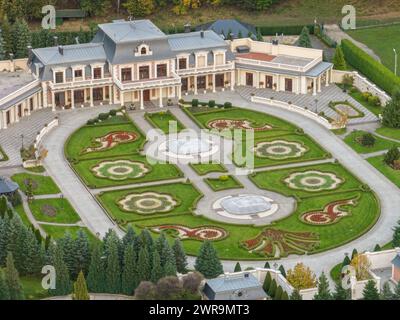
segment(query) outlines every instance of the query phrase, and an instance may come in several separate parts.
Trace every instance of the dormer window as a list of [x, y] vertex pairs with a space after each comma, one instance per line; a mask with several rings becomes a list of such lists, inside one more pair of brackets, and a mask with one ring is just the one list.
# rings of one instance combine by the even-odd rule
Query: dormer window
[[143, 55], [146, 55], [147, 53], [147, 48], [146, 47], [142, 47], [140, 52], [142, 56]]
[[145, 44], [142, 44], [136, 48], [135, 52], [135, 56], [143, 56], [152, 55], [152, 51], [151, 51], [149, 46]]

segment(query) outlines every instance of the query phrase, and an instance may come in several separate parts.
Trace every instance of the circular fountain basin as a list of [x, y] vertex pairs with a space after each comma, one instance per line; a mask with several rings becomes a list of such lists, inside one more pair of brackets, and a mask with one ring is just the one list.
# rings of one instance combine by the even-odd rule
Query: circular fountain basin
[[167, 141], [167, 151], [168, 151], [177, 155], [197, 155], [208, 152], [212, 149], [212, 145], [209, 141], [197, 138], [192, 138], [188, 139], [183, 138], [179, 139], [175, 139]]

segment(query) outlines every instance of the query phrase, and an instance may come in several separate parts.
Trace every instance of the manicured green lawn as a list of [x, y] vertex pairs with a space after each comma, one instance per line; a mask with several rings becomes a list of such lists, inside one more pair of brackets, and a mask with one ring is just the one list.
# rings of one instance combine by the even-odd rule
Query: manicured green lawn
[[48, 290], [44, 289], [43, 288], [41, 284], [42, 280], [43, 279], [39, 277], [35, 277], [23, 276], [25, 277], [20, 277], [20, 279], [23, 289], [25, 297], [25, 299], [30, 300], [38, 300], [43, 299], [49, 297], [49, 295]]
[[261, 127], [268, 125], [272, 127], [272, 130], [259, 131], [255, 131], [254, 134], [256, 138], [265, 137], [271, 137], [291, 133], [296, 131], [296, 127], [293, 125], [283, 120], [264, 113], [235, 107], [226, 109], [200, 108], [201, 112], [198, 112], [197, 108], [187, 107], [182, 109], [195, 120], [200, 127], [209, 129], [208, 124], [210, 121], [223, 119], [230, 120], [248, 120], [254, 128]]
[[61, 193], [58, 187], [54, 182], [51, 177], [33, 174], [24, 173], [16, 174], [10, 178], [17, 183], [22, 191], [26, 193], [28, 180], [32, 180], [32, 189], [34, 195], [42, 195], [57, 194]]
[[[149, 121], [151, 125], [162, 130], [165, 134], [182, 131], [185, 128], [181, 122], [177, 120], [177, 118], [169, 111], [161, 111], [157, 112], [151, 113], [146, 113], [145, 117]], [[170, 125], [172, 125], [174, 129], [176, 124], [176, 130], [170, 132]]]
[[[124, 225], [126, 222], [131, 221], [147, 219], [153, 219], [156, 217], [162, 217], [174, 215], [183, 215], [192, 213], [192, 209], [196, 207], [197, 203], [202, 194], [189, 183], [175, 183], [173, 184], [166, 184], [140, 188], [134, 188], [125, 190], [105, 192], [97, 196], [99, 200], [109, 213], [113, 219], [115, 219], [119, 224]], [[140, 194], [146, 192], [152, 192], [170, 195], [179, 203], [170, 211], [163, 213], [145, 214], [141, 214], [133, 212], [129, 212], [125, 211], [119, 206], [117, 202], [130, 194]]]
[[[315, 232], [319, 234], [320, 238], [320, 246], [313, 252], [318, 252], [341, 245], [365, 233], [374, 223], [379, 215], [379, 207], [372, 193], [351, 192], [349, 193], [342, 193], [325, 196], [317, 196], [300, 202], [297, 209], [291, 216], [273, 223], [273, 227], [278, 229], [299, 232]], [[218, 253], [219, 257], [223, 259], [246, 259], [261, 260], [266, 259], [254, 253], [250, 253], [238, 245], [241, 241], [250, 239], [255, 237], [265, 228], [252, 226], [236, 225], [231, 225], [212, 221], [200, 216], [185, 215], [181, 216], [174, 216], [163, 218], [157, 218], [140, 221], [132, 222], [132, 225], [139, 231], [141, 228], [167, 224], [176, 224], [191, 227], [210, 226], [210, 225], [223, 228], [229, 232], [229, 236], [223, 240], [212, 242]], [[336, 223], [331, 225], [319, 226], [308, 225], [302, 222], [298, 217], [306, 212], [323, 209], [324, 206], [333, 201], [358, 198], [358, 203], [356, 207], [349, 206], [345, 208], [350, 211], [350, 215], [343, 218]], [[183, 244], [187, 253], [191, 255], [197, 255], [202, 241], [188, 240], [184, 240]]]
[[[318, 194], [325, 194], [349, 191], [356, 190], [360, 190], [361, 182], [352, 175], [352, 174], [339, 164], [332, 164], [329, 163], [325, 164], [321, 164], [317, 166], [310, 166], [298, 168], [293, 168], [259, 172], [251, 176], [250, 179], [260, 188], [278, 192], [287, 196], [295, 196], [299, 198], [303, 198], [312, 197]], [[335, 190], [325, 190], [317, 192], [311, 192], [299, 189], [290, 189], [283, 180], [285, 179], [293, 173], [302, 172], [306, 171], [320, 171], [334, 174], [343, 181]]]
[[347, 132], [347, 128], [343, 128], [339, 129], [332, 129], [331, 131], [336, 135], [342, 135], [346, 133]]
[[[68, 159], [89, 159], [114, 156], [119, 155], [126, 155], [135, 153], [142, 148], [145, 140], [145, 138], [138, 128], [131, 122], [125, 123], [125, 124], [84, 126], [79, 129], [70, 136], [65, 146], [65, 154]], [[121, 143], [114, 147], [100, 151], [85, 153], [84, 152], [88, 147], [99, 146], [95, 141], [96, 138], [102, 137], [110, 133], [119, 131], [133, 133], [137, 134], [138, 136], [137, 140], [126, 143]]]
[[[263, 139], [257, 139], [254, 143], [254, 147], [263, 142], [282, 141], [301, 143], [299, 144], [307, 150], [299, 157], [288, 158], [278, 159], [273, 159], [265, 157], [261, 157], [256, 154], [252, 148], [243, 143], [243, 155], [247, 151], [253, 157], [254, 155], [254, 167], [265, 167], [291, 163], [309, 161], [323, 159], [328, 158], [329, 154], [323, 149], [317, 143], [307, 136], [303, 134], [293, 134], [289, 135], [285, 135], [273, 138]], [[237, 163], [236, 161], [233, 162]]]
[[30, 172], [37, 173], [44, 173], [46, 171], [44, 167], [42, 166], [35, 166], [37, 167], [26, 168], [24, 169]]
[[[90, 188], [98, 188], [112, 186], [131, 184], [146, 182], [163, 180], [179, 178], [183, 176], [182, 172], [180, 171], [178, 167], [172, 164], [157, 164], [152, 165], [147, 161], [146, 157], [138, 154], [134, 154], [129, 156], [99, 159], [83, 160], [73, 164], [73, 167], [78, 174]], [[120, 160], [128, 160], [143, 163], [149, 171], [143, 176], [136, 178], [130, 178], [123, 180], [113, 180], [106, 178], [96, 176], [91, 169], [102, 162], [109, 161], [117, 161]]]
[[400, 172], [399, 170], [395, 170], [383, 162], [384, 156], [380, 156], [369, 158], [366, 160], [384, 175], [397, 186], [400, 187]]
[[[32, 213], [37, 221], [49, 222], [62, 223], [77, 223], [80, 219], [80, 218], [67, 199], [63, 198], [58, 198], [54, 199], [37, 199], [29, 204]], [[51, 216], [45, 213], [46, 207], [50, 205], [49, 210], [55, 210], [55, 216]]]
[[378, 151], [390, 149], [391, 147], [396, 146], [400, 147], [400, 143], [396, 143], [391, 141], [380, 138], [381, 137], [374, 136], [376, 140], [374, 145], [369, 147], [370, 146], [364, 146], [356, 139], [360, 139], [363, 135], [367, 133], [368, 132], [362, 131], [357, 131], [359, 130], [351, 132], [349, 135], [346, 136], [344, 140], [346, 144], [347, 144], [357, 152], [363, 154], [370, 153]]
[[376, 130], [377, 133], [386, 137], [398, 140], [400, 141], [400, 129], [384, 127], [381, 127]]
[[377, 116], [382, 113], [382, 107], [374, 105], [366, 101], [362, 98], [362, 94], [359, 90], [355, 89], [348, 91], [348, 94], [365, 107], [371, 112]]
[[214, 191], [219, 191], [223, 190], [232, 189], [243, 188], [243, 186], [235, 177], [231, 176], [226, 176], [228, 180], [222, 180], [218, 178], [208, 178], [204, 179], [204, 180], [210, 188]]
[[59, 239], [64, 237], [66, 233], [70, 233], [73, 238], [77, 238], [77, 233], [80, 229], [81, 230], [88, 236], [88, 240], [92, 243], [99, 241], [97, 237], [90, 232], [86, 227], [70, 226], [62, 226], [46, 225], [42, 224], [41, 226], [44, 231], [54, 239]]
[[348, 31], [349, 35], [353, 37], [357, 40], [365, 44], [370, 48], [380, 57], [383, 64], [391, 70], [394, 70], [394, 57], [393, 47], [400, 53], [400, 25], [396, 25], [384, 26], [381, 27], [362, 29]]
[[223, 173], [227, 172], [227, 170], [222, 164], [216, 163], [207, 163], [201, 164], [203, 163], [194, 164], [190, 163], [192, 164], [189, 164], [194, 171], [199, 175], [205, 175], [209, 173], [215, 172], [219, 172]]

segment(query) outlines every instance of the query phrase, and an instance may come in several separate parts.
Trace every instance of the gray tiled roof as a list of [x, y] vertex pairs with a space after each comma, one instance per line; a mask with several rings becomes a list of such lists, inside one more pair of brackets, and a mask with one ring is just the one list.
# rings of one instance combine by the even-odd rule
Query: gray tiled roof
[[132, 21], [116, 21], [113, 23], [100, 24], [99, 27], [110, 39], [117, 43], [135, 42], [137, 41], [153, 39], [165, 37], [165, 34], [156, 26], [149, 20], [136, 20]]
[[321, 62], [307, 72], [306, 71], [306, 76], [315, 77], [319, 76], [321, 74], [333, 66], [333, 64], [331, 63], [325, 62]]
[[207, 280], [207, 284], [215, 293], [236, 290], [241, 289], [261, 287], [261, 285], [257, 279], [251, 274], [247, 274], [247, 277], [241, 275], [225, 276], [209, 280]]
[[396, 256], [392, 261], [392, 263], [395, 267], [400, 268], [400, 253], [396, 255]]
[[12, 106], [17, 104], [28, 98], [34, 94], [40, 91], [41, 91], [41, 87], [38, 82], [38, 85], [29, 90], [24, 92], [25, 93], [20, 94], [16, 97], [3, 104], [0, 105], [0, 110], [5, 110]]
[[224, 47], [228, 47], [227, 43], [218, 35], [212, 31], [204, 31], [204, 37], [201, 37], [201, 32], [195, 32], [180, 34], [172, 35], [168, 36], [168, 41], [172, 51], [193, 51], [197, 50]]
[[33, 52], [40, 60], [44, 65], [68, 64], [73, 63], [78, 63], [88, 61], [106, 61], [106, 55], [102, 43], [87, 43], [85, 44], [79, 44], [63, 46], [63, 55], [59, 51], [59, 47], [51, 47], [35, 49], [34, 48]]
[[215, 31], [219, 35], [223, 34], [227, 35], [230, 30], [236, 39], [238, 36], [240, 32], [243, 37], [247, 37], [250, 31], [254, 36], [252, 37], [254, 38], [257, 32], [255, 27], [249, 24], [244, 23], [234, 19], [220, 19], [222, 20], [217, 20], [213, 22], [201, 25], [195, 28], [198, 30], [211, 30]]
[[3, 177], [0, 177], [0, 195], [14, 192], [19, 188], [17, 184], [10, 180]]

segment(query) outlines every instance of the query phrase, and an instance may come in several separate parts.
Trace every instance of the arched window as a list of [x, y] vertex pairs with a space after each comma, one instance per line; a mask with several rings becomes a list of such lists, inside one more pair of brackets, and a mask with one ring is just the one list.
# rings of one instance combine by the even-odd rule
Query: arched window
[[147, 48], [143, 46], [141, 49], [141, 55], [146, 55], [147, 53]]

